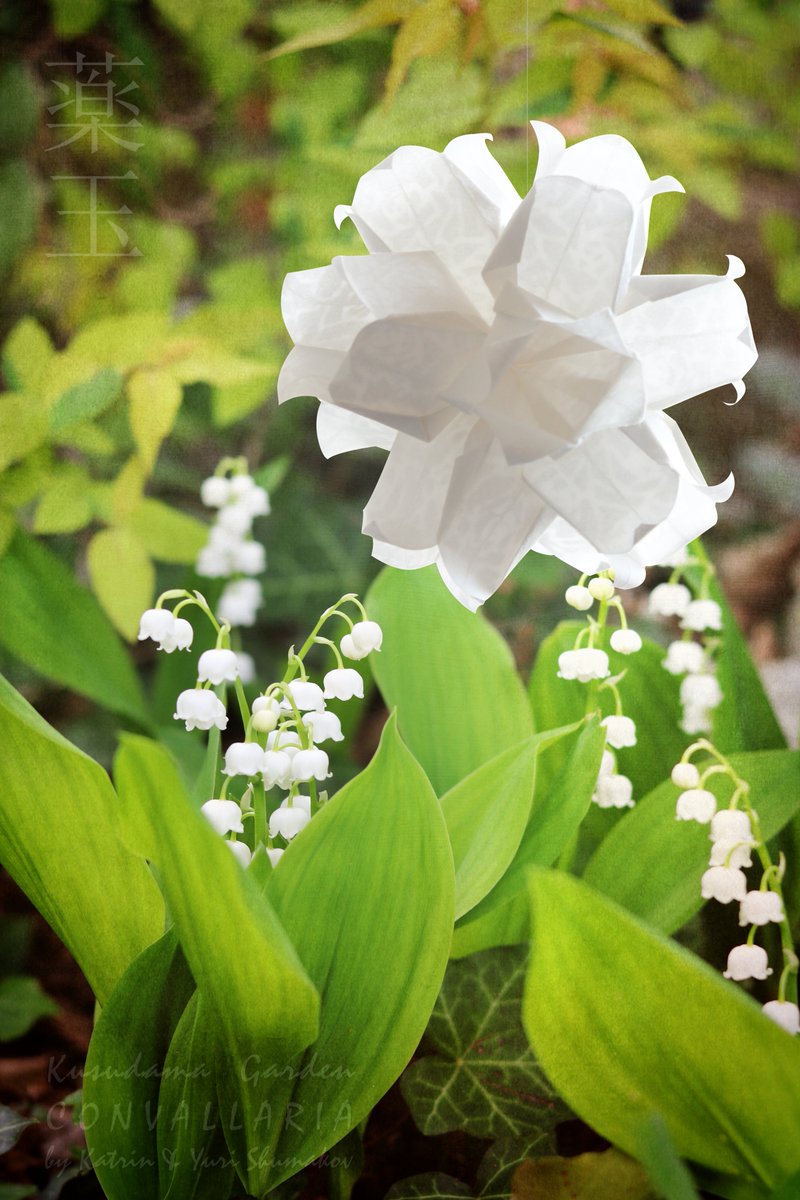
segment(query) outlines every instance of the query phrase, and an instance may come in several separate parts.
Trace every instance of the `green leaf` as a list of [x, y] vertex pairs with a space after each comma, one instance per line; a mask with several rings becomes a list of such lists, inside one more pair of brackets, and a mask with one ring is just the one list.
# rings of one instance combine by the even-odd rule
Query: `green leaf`
[[468, 1200], [473, 1200], [473, 1191], [469, 1186], [449, 1175], [439, 1172], [432, 1172], [417, 1175], [394, 1184], [386, 1195], [385, 1200]]
[[94, 419], [108, 409], [121, 393], [122, 387], [122, 376], [113, 368], [104, 368], [88, 378], [74, 385], [60, 395], [50, 410], [50, 430], [56, 439], [73, 426], [85, 421]]
[[[317, 1034], [318, 997], [270, 903], [261, 896], [253, 878], [245, 871], [188, 798], [174, 761], [164, 748], [143, 738], [126, 735], [115, 760], [114, 773], [123, 806], [125, 833], [132, 849], [154, 862], [179, 941], [206, 1005], [227, 1063], [226, 1073], [243, 1119], [254, 1119], [250, 1106], [253, 1096], [238, 1068], [249, 1056], [261, 1054], [281, 1062], [310, 1043]], [[258, 996], [269, 996], [269, 1003], [255, 1003]]]
[[8, 274], [18, 257], [35, 236], [38, 213], [41, 203], [41, 195], [37, 181], [26, 161], [21, 158], [8, 158], [0, 162], [0, 209], [6, 216], [0, 228], [0, 276]]
[[[701, 908], [700, 879], [708, 865], [709, 849], [708, 827], [692, 821], [677, 821], [674, 810], [680, 790], [668, 779], [630, 810], [612, 829], [591, 858], [584, 872], [585, 881], [666, 934], [683, 926]], [[800, 752], [784, 750], [729, 755], [732, 766], [750, 786], [750, 799], [758, 815], [764, 836], [769, 841], [787, 825], [800, 807]], [[724, 806], [732, 791], [730, 781], [721, 775], [711, 776], [705, 784]]]
[[774, 1186], [800, 1165], [800, 1046], [761, 1013], [755, 1003], [689, 952], [659, 935], [582, 882], [561, 872], [538, 870], [531, 872], [532, 947], [523, 1008], [525, 1029], [553, 1086], [586, 1122], [625, 1151], [636, 1155], [638, 1130], [655, 1112], [660, 1115], [679, 1156]]
[[181, 405], [183, 392], [181, 384], [170, 371], [144, 367], [135, 371], [127, 380], [126, 389], [129, 402], [129, 418], [132, 432], [140, 457], [148, 470], [152, 469], [162, 442], [172, 430]]
[[64, 563], [45, 546], [18, 530], [0, 564], [0, 643], [13, 655], [42, 675], [144, 725], [148, 724], [140, 683], [127, 654], [94, 596], [79, 584]]
[[28, 976], [8, 976], [0, 980], [0, 1041], [10, 1041], [25, 1034], [41, 1017], [53, 1015], [58, 1012], [57, 1006], [44, 992], [36, 979]]
[[7, 392], [0, 395], [0, 471], [4, 471], [10, 465], [26, 458], [46, 441], [48, 432], [48, 418], [46, 409], [38, 397], [28, 392]]
[[659, 1194], [653, 1188], [641, 1166], [632, 1159], [612, 1148], [600, 1153], [590, 1152], [568, 1158], [558, 1157], [547, 1157], [523, 1163], [513, 1177], [512, 1193], [516, 1200], [613, 1200], [659, 1200]]
[[92, 518], [93, 513], [90, 497], [91, 482], [87, 474], [77, 468], [60, 471], [53, 480], [51, 485], [43, 492], [36, 509], [33, 528], [38, 533], [47, 534], [71, 532], [84, 527]]
[[[83, 1080], [83, 1119], [93, 1167], [109, 1200], [139, 1200], [143, 1197], [159, 1197], [159, 1162], [156, 1139], [156, 1120], [160, 1115], [160, 1097], [165, 1063], [173, 1034], [194, 990], [194, 983], [173, 931], [169, 931], [133, 961], [99, 1015], [90, 1043]], [[135, 1171], [127, 1164], [136, 1162]]]
[[425, 1135], [436, 1135], [457, 1129], [481, 1138], [536, 1136], [551, 1129], [569, 1114], [544, 1075], [527, 1042], [521, 1020], [521, 1006], [528, 950], [527, 945], [490, 950], [450, 964], [427, 1030], [427, 1039], [439, 1053], [417, 1060], [404, 1074], [400, 1086], [417, 1125]]
[[797, 1200], [797, 1197], [800, 1193], [800, 1170], [785, 1181], [773, 1194], [769, 1200]]
[[[464, 778], [442, 797], [441, 803], [450, 838], [456, 869], [456, 918], [461, 917], [485, 898], [505, 875], [518, 851], [530, 819], [540, 752], [569, 733], [578, 733], [578, 725], [536, 734], [492, 759]], [[563, 808], [552, 815], [559, 821], [564, 819]], [[588, 794], [585, 805], [581, 805], [578, 821], [589, 802]], [[566, 836], [573, 832], [570, 825]]]
[[163, 1079], [158, 1098], [157, 1138], [161, 1185], [160, 1196], [174, 1200], [219, 1200], [230, 1195], [235, 1176], [234, 1166], [228, 1151], [219, 1117], [216, 1081], [214, 1067], [217, 1043], [208, 1011], [199, 992], [194, 993], [181, 1016], [169, 1047], [164, 1066]]
[[678, 1156], [662, 1118], [654, 1112], [639, 1127], [637, 1135], [636, 1158], [645, 1165], [651, 1180], [658, 1186], [658, 1195], [665, 1200], [700, 1200], [691, 1175], [688, 1169]]
[[[248, 1176], [248, 1189], [260, 1196], [332, 1146], [363, 1119], [400, 1074], [416, 1048], [437, 995], [448, 957], [453, 917], [453, 870], [446, 830], [437, 801], [423, 772], [400, 740], [392, 718], [384, 730], [379, 749], [369, 766], [333, 797], [291, 845], [268, 880], [266, 893], [322, 997], [318, 1040], [304, 1053], [288, 1062], [274, 1056], [251, 1054], [247, 1066], [253, 1110], [268, 1102], [275, 1117], [252, 1130], [249, 1146], [260, 1151]], [[290, 1120], [283, 1120], [284, 1108], [291, 1101]], [[248, 1148], [239, 1141], [239, 1157]]]
[[274, 57], [302, 50], [340, 42], [365, 32], [398, 22], [413, 10], [416, 0], [367, 0], [359, 8], [343, 17], [340, 21], [330, 21], [307, 33], [295, 37], [270, 51], [268, 56]]
[[0, 860], [73, 954], [101, 1003], [105, 1002], [128, 964], [159, 935], [163, 927], [163, 903], [147, 866], [128, 852], [117, 836], [118, 802], [105, 770], [62, 738], [4, 680], [0, 679], [0, 736], [5, 751], [0, 758]]
[[494, 1142], [487, 1151], [478, 1169], [476, 1183], [480, 1200], [506, 1200], [512, 1191], [513, 1177], [517, 1167], [521, 1166], [526, 1160], [553, 1153], [555, 1149], [553, 1133], [548, 1132], [540, 1132], [523, 1138], [503, 1137]]
[[87, 550], [87, 564], [93, 590], [115, 626], [130, 642], [136, 639], [141, 613], [150, 605], [155, 585], [155, 572], [151, 561], [142, 543], [130, 529], [119, 527], [101, 530], [92, 538]]
[[528, 705], [507, 644], [482, 616], [469, 612], [448, 591], [434, 566], [417, 571], [383, 570], [371, 588], [366, 603], [369, 614], [385, 630], [382, 650], [370, 660], [379, 687], [388, 706], [397, 708], [400, 731], [440, 796], [479, 766], [533, 733]]
[[44, 370], [55, 352], [47, 332], [33, 317], [25, 317], [14, 326], [4, 344], [2, 354], [3, 371], [11, 387], [15, 390], [36, 391], [41, 382]]
[[[633, 781], [635, 799], [647, 793], [663, 779], [688, 745], [689, 739], [680, 729], [680, 707], [676, 680], [662, 666], [664, 651], [653, 642], [643, 638], [642, 650], [627, 657], [609, 650], [611, 675], [626, 670], [625, 677], [619, 685], [624, 711], [636, 721], [637, 746], [618, 752], [619, 769]], [[554, 728], [580, 719], [586, 708], [587, 685], [558, 678], [558, 657], [562, 652], [572, 648], [578, 631], [584, 627], [584, 622], [570, 621], [561, 623], [542, 643], [538, 650], [530, 683], [530, 694], [536, 728]], [[610, 692], [601, 693], [604, 716], [613, 712], [613, 700]]]
[[[0, 1155], [7, 1153], [17, 1142], [26, 1128], [35, 1123], [33, 1119], [23, 1117], [13, 1109], [4, 1105], [0, 1104]], [[22, 1191], [23, 1197], [32, 1194], [32, 1187]]]
[[208, 540], [209, 527], [197, 518], [173, 508], [153, 498], [146, 497], [141, 500], [128, 517], [127, 524], [149, 555], [159, 561], [179, 563], [193, 566], [199, 552]]

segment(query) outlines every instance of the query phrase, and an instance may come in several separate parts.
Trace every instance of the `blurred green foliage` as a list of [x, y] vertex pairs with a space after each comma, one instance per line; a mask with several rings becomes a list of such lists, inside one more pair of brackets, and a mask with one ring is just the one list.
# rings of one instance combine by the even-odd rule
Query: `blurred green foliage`
[[[315, 446], [308, 405], [294, 404], [276, 420], [274, 385], [287, 344], [280, 317], [280, 284], [286, 271], [321, 265], [336, 254], [360, 251], [351, 224], [335, 230], [333, 206], [350, 199], [358, 176], [403, 142], [441, 146], [458, 133], [481, 129], [495, 136], [494, 151], [520, 190], [530, 184], [537, 154], [528, 118], [552, 119], [570, 139], [613, 130], [633, 140], [652, 174], [676, 174], [692, 198], [660, 196], [654, 208], [651, 248], [663, 247], [703, 210], [725, 223], [745, 218], [753, 227], [782, 305], [800, 309], [800, 226], [792, 213], [790, 185], [800, 150], [800, 93], [792, 86], [800, 51], [800, 6], [769, 0], [599, 0], [297, 0], [287, 1], [127, 0], [8, 0], [0, 13], [0, 168], [3, 392], [0, 396], [0, 552], [8, 552], [19, 526], [39, 538], [93, 590], [109, 622], [127, 639], [135, 637], [136, 617], [161, 582], [181, 582], [204, 537], [196, 495], [199, 482], [224, 452], [246, 453], [254, 464], [290, 451], [294, 462], [274, 506], [266, 618], [292, 625], [339, 590], [365, 587], [369, 549], [359, 532], [361, 499], [377, 471], [379, 456], [324, 464]], [[720, 269], [715, 240], [699, 254]], [[99, 216], [87, 214], [93, 187]], [[9, 633], [4, 646], [25, 658]]]

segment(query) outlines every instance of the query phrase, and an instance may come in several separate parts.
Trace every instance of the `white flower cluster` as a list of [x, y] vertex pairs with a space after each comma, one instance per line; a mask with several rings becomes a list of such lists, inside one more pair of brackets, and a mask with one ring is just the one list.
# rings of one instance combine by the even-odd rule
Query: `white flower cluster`
[[[217, 617], [231, 626], [249, 626], [254, 624], [262, 598], [261, 585], [252, 577], [262, 574], [267, 566], [264, 546], [251, 537], [254, 518], [270, 514], [268, 493], [257, 484], [244, 468], [241, 460], [223, 460], [216, 474], [205, 480], [201, 487], [201, 498], [206, 506], [216, 509], [217, 515], [210, 529], [207, 543], [199, 553], [196, 565], [197, 573], [205, 577], [228, 579], [217, 606]], [[226, 472], [232, 464], [234, 471], [229, 476]]]
[[711, 732], [712, 714], [724, 698], [714, 666], [714, 655], [719, 643], [719, 635], [722, 629], [722, 613], [718, 602], [706, 597], [694, 598], [689, 586], [677, 580], [688, 566], [702, 566], [704, 583], [714, 571], [710, 564], [690, 557], [686, 552], [668, 565], [675, 566], [670, 581], [656, 586], [650, 594], [648, 607], [651, 615], [666, 619], [677, 618], [683, 631], [683, 637], [670, 643], [663, 665], [670, 674], [682, 677], [680, 688], [682, 715], [681, 727], [686, 734], [694, 735]]
[[[758, 825], [757, 815], [749, 806], [747, 785], [735, 773], [728, 762], [710, 743], [703, 740], [689, 748], [671, 772], [672, 781], [681, 791], [677, 801], [676, 818], [710, 825], [711, 849], [708, 868], [702, 876], [700, 885], [702, 897], [724, 903], [739, 902], [739, 925], [751, 928], [748, 940], [730, 951], [724, 977], [735, 981], [764, 980], [773, 974], [766, 950], [754, 943], [757, 928], [773, 923], [783, 926], [788, 933], [781, 889], [783, 866], [766, 865], [758, 890], [750, 890], [745, 870], [752, 866], [752, 850], [757, 850], [762, 860], [766, 852]], [[797, 958], [784, 940], [786, 966], [781, 976], [779, 998], [763, 1006], [764, 1013], [792, 1034], [800, 1033], [800, 1007], [785, 999], [786, 980], [797, 968]], [[711, 774], [727, 776], [735, 786], [728, 807], [717, 810], [717, 797], [704, 785]], [[700, 772], [690, 759], [699, 749], [709, 752], [717, 761]], [[744, 802], [745, 810], [738, 807], [740, 800]]]
[[[586, 683], [601, 680], [600, 689], [609, 689], [615, 701], [615, 713], [604, 718], [601, 722], [606, 732], [607, 748], [604, 752], [592, 800], [601, 808], [624, 808], [633, 806], [632, 783], [625, 775], [618, 773], [615, 751], [637, 745], [635, 721], [622, 713], [621, 699], [616, 685], [624, 677], [624, 671], [612, 678], [608, 653], [594, 644], [605, 639], [607, 611], [612, 607], [617, 611], [622, 626], [612, 631], [609, 640], [610, 649], [617, 654], [627, 656], [641, 650], [642, 642], [640, 635], [628, 627], [622, 602], [615, 590], [611, 571], [586, 580], [586, 576], [565, 591], [565, 600], [573, 609], [587, 614], [587, 625], [579, 634], [573, 649], [562, 652], [559, 656], [558, 678]], [[588, 615], [596, 600], [599, 604], [597, 617]], [[582, 643], [586, 636], [589, 643], [586, 647]]]

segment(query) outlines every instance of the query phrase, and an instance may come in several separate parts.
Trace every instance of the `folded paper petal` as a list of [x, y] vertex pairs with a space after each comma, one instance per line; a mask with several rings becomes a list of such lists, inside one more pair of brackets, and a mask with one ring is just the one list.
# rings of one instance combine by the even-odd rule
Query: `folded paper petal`
[[733, 257], [725, 276], [642, 276], [652, 197], [682, 187], [670, 175], [652, 181], [634, 146], [616, 135], [591, 138], [568, 148], [560, 132], [534, 121], [540, 152], [534, 184], [522, 200], [488, 151], [484, 133], [455, 138], [443, 152], [403, 146], [361, 178], [351, 205], [337, 207], [335, 220], [353, 219], [369, 254], [335, 259], [329, 267], [287, 275], [281, 302], [294, 346], [278, 378], [278, 399], [310, 394], [319, 397], [318, 437], [325, 455], [372, 446], [390, 451], [364, 515], [364, 527], [380, 560], [409, 569], [433, 562], [459, 601], [474, 608], [489, 596], [528, 549], [555, 555], [586, 572], [612, 568], [620, 587], [640, 583], [647, 564], [662, 561], [715, 522], [717, 505], [731, 494], [732, 480], [708, 487], [682, 435], [664, 410], [712, 388], [732, 383], [737, 399], [756, 356], [744, 297], [736, 281], [745, 268]]

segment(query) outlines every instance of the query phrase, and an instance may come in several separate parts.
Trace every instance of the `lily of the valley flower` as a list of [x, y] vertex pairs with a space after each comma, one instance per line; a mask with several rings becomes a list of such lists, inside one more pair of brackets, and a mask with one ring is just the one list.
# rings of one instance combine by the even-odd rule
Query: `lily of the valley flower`
[[313, 779], [324, 782], [329, 776], [329, 761], [327, 753], [317, 748], [298, 750], [291, 762], [291, 774], [294, 781], [301, 782], [307, 782]]
[[747, 892], [747, 880], [742, 870], [738, 868], [721, 866], [715, 866], [708, 869], [703, 875], [701, 881], [701, 894], [704, 899], [714, 899], [723, 904], [743, 900]]
[[707, 487], [684, 438], [665, 410], [715, 386], [739, 381], [756, 360], [746, 306], [736, 282], [744, 267], [732, 257], [726, 276], [641, 275], [652, 196], [682, 188], [671, 176], [652, 181], [631, 143], [616, 135], [591, 138], [567, 149], [561, 133], [534, 121], [540, 149], [534, 185], [522, 200], [486, 147], [486, 134], [459, 136], [441, 152], [404, 146], [360, 179], [352, 205], [338, 208], [335, 219], [351, 218], [370, 253], [287, 276], [282, 295], [283, 316], [295, 345], [280, 374], [279, 398], [313, 394], [319, 398], [318, 437], [325, 456], [374, 445], [390, 451], [388, 461], [363, 516], [377, 558], [405, 569], [435, 562], [449, 588], [470, 608], [485, 601], [529, 548], [556, 555], [586, 573], [614, 569], [618, 586], [641, 583], [646, 565], [662, 561], [715, 522], [716, 504], [730, 495], [732, 481]]
[[765, 925], [772, 922], [780, 923], [786, 918], [781, 897], [775, 892], [763, 890], [754, 890], [748, 892], [741, 902], [740, 909], [740, 926]]
[[789, 1033], [793, 1035], [800, 1033], [800, 1009], [797, 1004], [788, 1001], [772, 1000], [763, 1005], [762, 1010], [765, 1015]]
[[325, 741], [330, 740], [338, 742], [344, 740], [339, 717], [335, 714], [330, 712], [318, 712], [312, 711], [303, 715], [302, 720], [310, 731], [314, 744], [319, 744]]
[[560, 678], [588, 682], [594, 679], [606, 678], [610, 673], [607, 654], [601, 650], [587, 647], [566, 651], [560, 654], [558, 660], [559, 670], [558, 674]]
[[[716, 810], [717, 803], [714, 794], [706, 789], [694, 787], [683, 791], [678, 799], [676, 807], [676, 816], [678, 820], [694, 820], [701, 824], [709, 824]], [[724, 858], [721, 863], [712, 865], [741, 865], [739, 864], [726, 864]]]
[[225, 586], [217, 606], [217, 617], [233, 626], [251, 626], [255, 623], [257, 611], [263, 601], [263, 593], [260, 585], [255, 579], [235, 579]]
[[765, 980], [773, 973], [768, 964], [768, 957], [766, 952], [762, 947], [755, 945], [742, 945], [732, 948], [728, 956], [727, 967], [723, 977], [737, 981], [743, 981], [749, 979]]
[[712, 599], [697, 599], [690, 602], [681, 620], [681, 628], [696, 632], [703, 632], [707, 630], [720, 631], [722, 627], [722, 612], [719, 604]]
[[629, 717], [622, 715], [612, 715], [603, 719], [601, 723], [605, 729], [608, 744], [615, 749], [621, 749], [636, 746], [636, 729], [634, 721]]
[[642, 649], [642, 640], [640, 635], [634, 630], [627, 628], [620, 628], [613, 631], [610, 636], [610, 643], [611, 649], [618, 653], [625, 655], [636, 653]]
[[326, 673], [324, 677], [324, 698], [332, 698], [347, 701], [354, 697], [363, 698], [364, 694], [364, 688], [362, 676], [354, 668], [337, 668]]
[[241, 808], [239, 804], [233, 801], [225, 799], [210, 799], [203, 804], [200, 811], [210, 823], [218, 834], [223, 835], [229, 832], [244, 833]]
[[197, 677], [202, 682], [207, 681], [217, 686], [225, 682], [232, 682], [236, 680], [240, 672], [239, 656], [230, 649], [211, 649], [202, 653], [198, 661], [198, 670]]
[[272, 813], [269, 819], [269, 833], [271, 837], [281, 836], [288, 841], [294, 838], [309, 822], [310, 818], [308, 813], [302, 807], [279, 808]]
[[183, 618], [174, 616], [171, 611], [162, 608], [147, 610], [141, 615], [138, 640], [150, 639], [156, 642], [159, 650], [169, 653], [190, 648], [193, 638], [193, 628], [190, 622]]
[[252, 777], [261, 773], [264, 769], [264, 752], [259, 744], [255, 742], [239, 742], [230, 744], [225, 754], [225, 764], [223, 773], [229, 776], [237, 776], [241, 775]]
[[184, 720], [187, 731], [194, 729], [208, 730], [214, 727], [224, 730], [227, 726], [228, 720], [227, 713], [224, 705], [212, 691], [200, 689], [188, 689], [181, 692], [177, 698], [174, 719]]
[[706, 653], [702, 644], [694, 641], [674, 641], [668, 646], [663, 665], [668, 672], [674, 675], [703, 672], [706, 661]]
[[663, 617], [682, 616], [686, 611], [691, 601], [691, 592], [684, 584], [676, 583], [663, 583], [656, 586], [649, 595], [648, 602], [648, 609], [651, 615]]

